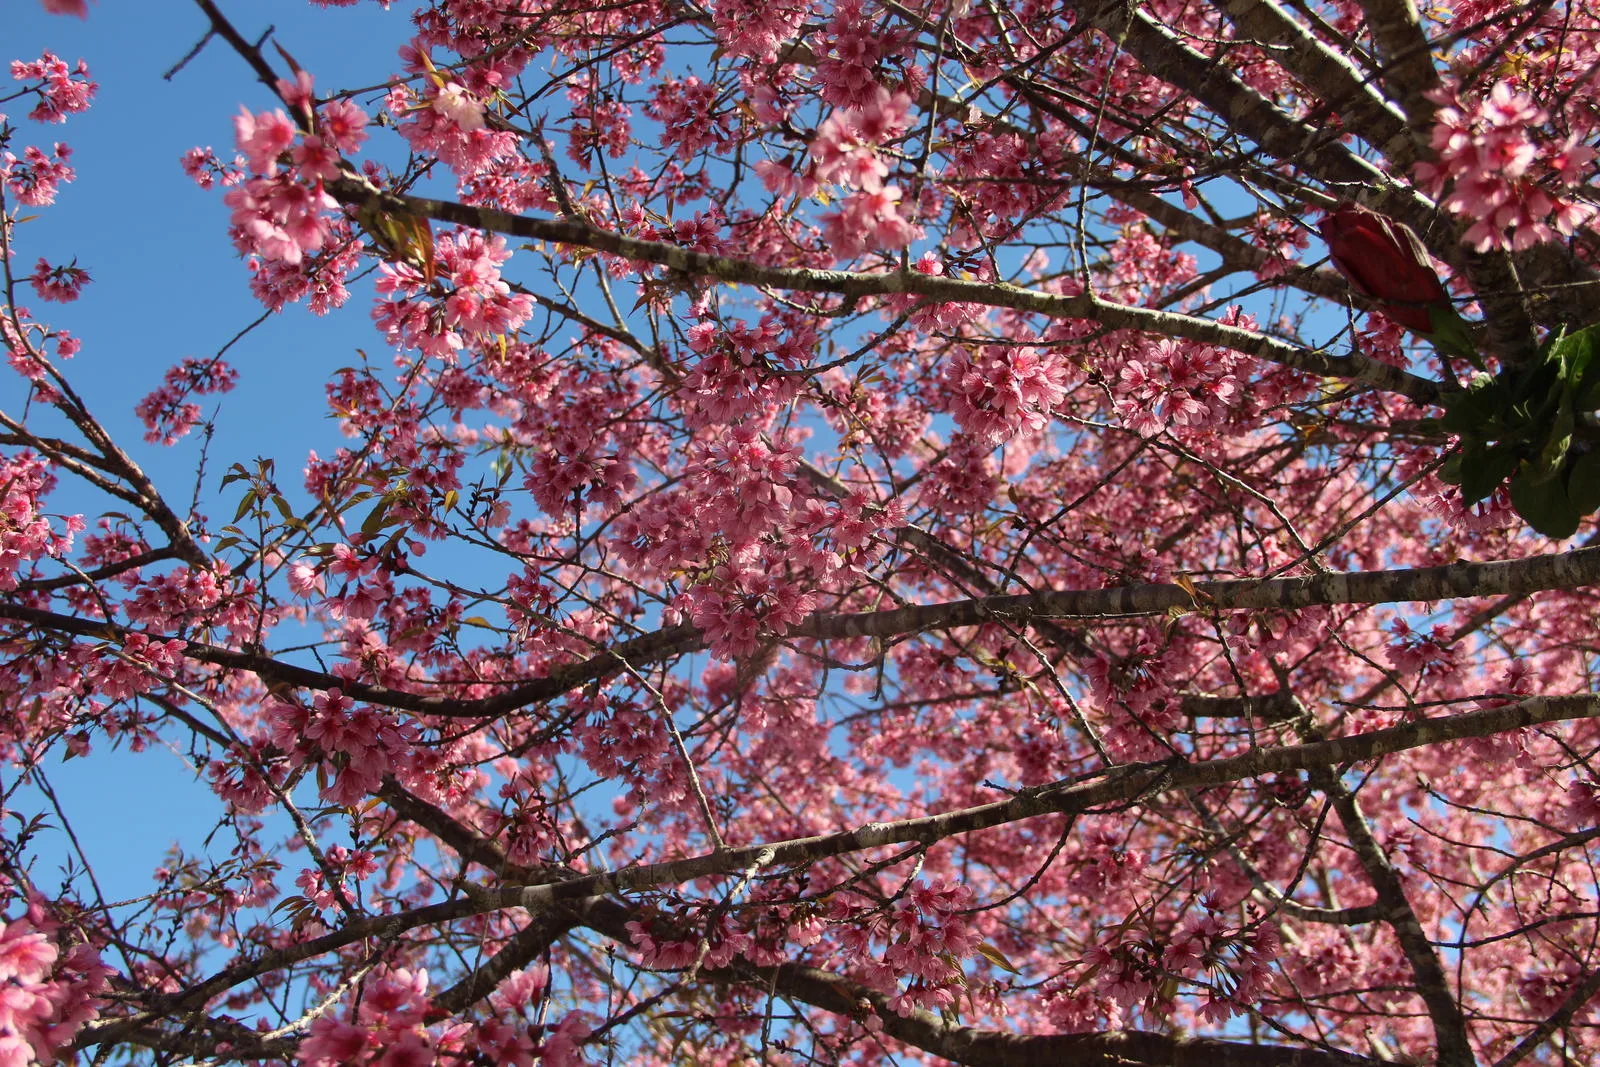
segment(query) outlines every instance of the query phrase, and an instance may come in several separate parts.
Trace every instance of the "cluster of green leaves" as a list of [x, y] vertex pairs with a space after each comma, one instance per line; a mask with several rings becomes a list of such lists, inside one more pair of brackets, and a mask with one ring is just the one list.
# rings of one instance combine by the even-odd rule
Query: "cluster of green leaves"
[[1498, 375], [1477, 374], [1466, 390], [1449, 398], [1440, 426], [1459, 437], [1459, 450], [1445, 463], [1440, 476], [1460, 488], [1468, 505], [1489, 497], [1508, 478], [1511, 501], [1516, 511], [1536, 530], [1552, 538], [1571, 537], [1584, 517], [1600, 508], [1600, 432], [1590, 414], [1600, 408], [1600, 327], [1591, 326], [1572, 333], [1562, 332], [1548, 339], [1536, 361], [1502, 370]]

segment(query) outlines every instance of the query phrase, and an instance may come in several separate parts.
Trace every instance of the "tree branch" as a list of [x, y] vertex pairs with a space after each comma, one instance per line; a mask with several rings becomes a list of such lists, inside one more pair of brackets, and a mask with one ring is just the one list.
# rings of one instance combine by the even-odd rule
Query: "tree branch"
[[1183, 314], [1109, 303], [1088, 295], [1064, 295], [1031, 290], [1004, 283], [987, 283], [909, 271], [868, 273], [802, 268], [772, 267], [659, 242], [635, 239], [573, 219], [534, 219], [489, 208], [395, 193], [384, 193], [352, 178], [329, 183], [327, 192], [349, 207], [370, 204], [389, 214], [410, 215], [487, 230], [526, 239], [550, 241], [598, 251], [692, 275], [710, 276], [721, 281], [786, 290], [833, 293], [850, 299], [901, 294], [920, 296], [940, 302], [973, 304], [1032, 312], [1054, 318], [1092, 320], [1113, 329], [1142, 330], [1228, 348], [1314, 375], [1354, 380], [1425, 403], [1433, 403], [1456, 386], [1425, 379], [1357, 354], [1339, 356], [1286, 344], [1266, 335]]

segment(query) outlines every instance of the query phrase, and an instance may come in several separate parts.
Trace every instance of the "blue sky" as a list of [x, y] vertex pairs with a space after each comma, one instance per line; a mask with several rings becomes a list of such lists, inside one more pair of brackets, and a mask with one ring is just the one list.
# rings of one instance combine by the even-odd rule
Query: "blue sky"
[[[195, 483], [201, 441], [197, 432], [169, 449], [144, 443], [133, 405], [159, 385], [164, 369], [185, 356], [210, 356], [262, 313], [227, 236], [227, 214], [218, 191], [201, 191], [179, 169], [180, 156], [198, 144], [232, 155], [232, 117], [243, 103], [262, 110], [273, 101], [228, 46], [214, 40], [169, 82], [162, 77], [203, 35], [206, 20], [187, 0], [95, 3], [88, 21], [47, 15], [35, 0], [7, 3], [4, 59], [34, 59], [47, 48], [71, 63], [84, 58], [100, 88], [90, 111], [56, 127], [32, 123], [21, 101], [0, 107], [18, 129], [13, 145], [62, 141], [71, 146], [79, 179], [15, 234], [19, 269], [26, 274], [41, 255], [56, 264], [76, 260], [94, 278], [81, 300], [66, 307], [24, 297], [36, 316], [83, 338], [83, 350], [66, 370], [93, 412], [181, 510], [188, 505]], [[240, 373], [239, 387], [222, 397], [203, 487], [202, 508], [216, 524], [232, 518], [231, 499], [216, 492], [229, 463], [274, 456], [284, 489], [296, 488], [308, 448], [330, 451], [344, 440], [326, 416], [323, 386], [330, 369], [352, 362], [356, 346], [383, 357], [360, 290], [345, 309], [320, 320], [295, 305], [270, 318], [229, 351], [227, 358]], [[213, 823], [216, 801], [177, 753], [114, 754], [102, 740], [89, 760], [52, 761], [46, 769], [110, 900], [149, 892], [151, 873], [175, 838], [194, 848]], [[352, 86], [378, 83], [397, 67], [396, 49], [411, 28], [402, 11], [383, 12], [372, 4], [323, 11], [302, 0], [236, 0], [220, 5], [252, 39], [274, 25], [277, 38], [307, 70], [336, 72]], [[35, 877], [50, 888], [68, 843], [59, 833], [41, 839]], [[65, 483], [52, 501], [57, 510], [99, 514], [96, 500]], [[20, 411], [21, 391], [15, 383], [0, 387], [0, 402], [9, 413]], [[11, 805], [27, 812], [38, 797], [30, 791]], [[318, 90], [342, 87], [323, 79]]]

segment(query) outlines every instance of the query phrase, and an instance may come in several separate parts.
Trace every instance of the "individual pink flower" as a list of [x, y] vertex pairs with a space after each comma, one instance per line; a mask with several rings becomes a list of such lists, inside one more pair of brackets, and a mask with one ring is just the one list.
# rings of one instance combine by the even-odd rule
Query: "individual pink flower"
[[367, 139], [366, 127], [369, 121], [368, 114], [351, 100], [334, 100], [326, 103], [318, 110], [318, 130], [339, 152], [352, 153]]
[[42, 5], [47, 12], [54, 14], [73, 15], [86, 19], [88, 14], [87, 5], [87, 0], [41, 0]]
[[287, 578], [290, 589], [297, 597], [308, 598], [324, 591], [324, 580], [321, 571], [312, 565], [305, 563], [295, 563], [290, 566], [287, 573]]
[[46, 936], [33, 928], [31, 923], [23, 920], [0, 924], [0, 982], [11, 981], [25, 986], [35, 984], [48, 975], [58, 956], [58, 949]]
[[277, 173], [279, 157], [293, 145], [297, 132], [293, 123], [281, 109], [253, 114], [246, 108], [241, 108], [241, 112], [234, 120], [237, 147], [243, 152], [253, 171], [269, 177]]
[[430, 103], [432, 109], [464, 131], [468, 132], [483, 128], [485, 124], [485, 110], [483, 104], [469, 95], [459, 83], [451, 82], [439, 90]]

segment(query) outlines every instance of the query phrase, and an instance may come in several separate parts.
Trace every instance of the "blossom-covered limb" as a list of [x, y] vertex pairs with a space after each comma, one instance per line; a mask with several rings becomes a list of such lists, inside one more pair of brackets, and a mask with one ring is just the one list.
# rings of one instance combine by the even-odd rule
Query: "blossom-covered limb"
[[1109, 303], [1086, 296], [1068, 296], [1030, 290], [1003, 283], [988, 283], [909, 272], [869, 273], [774, 267], [657, 242], [639, 240], [570, 219], [536, 219], [448, 201], [374, 191], [347, 181], [330, 184], [329, 192], [346, 204], [362, 204], [377, 196], [387, 210], [475, 226], [512, 236], [557, 242], [663, 266], [686, 275], [705, 275], [724, 281], [811, 292], [835, 293], [848, 298], [909, 294], [943, 302], [966, 303], [1036, 312], [1052, 317], [1087, 319], [1114, 328], [1141, 329], [1221, 345], [1312, 374], [1354, 379], [1424, 402], [1432, 402], [1450, 387], [1353, 354], [1339, 356], [1295, 347], [1260, 334], [1189, 316]]
[[744, 869], [769, 849], [772, 864], [780, 866], [903, 843], [933, 841], [1047, 814], [1078, 813], [1168, 791], [1211, 788], [1248, 777], [1356, 762], [1439, 742], [1489, 736], [1544, 723], [1600, 717], [1600, 695], [1572, 697], [1537, 697], [1498, 707], [1414, 722], [1384, 730], [1297, 745], [1259, 749], [1241, 756], [1202, 763], [1125, 765], [1111, 769], [1105, 781], [1062, 782], [1026, 790], [1011, 799], [899, 823], [872, 825], [832, 835], [729, 849], [696, 857], [524, 887], [512, 887], [483, 894], [482, 899], [503, 906], [536, 909], [564, 901], [636, 891]]

